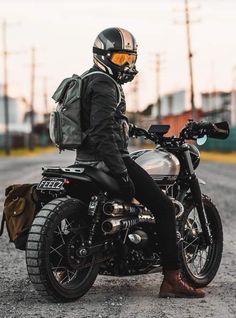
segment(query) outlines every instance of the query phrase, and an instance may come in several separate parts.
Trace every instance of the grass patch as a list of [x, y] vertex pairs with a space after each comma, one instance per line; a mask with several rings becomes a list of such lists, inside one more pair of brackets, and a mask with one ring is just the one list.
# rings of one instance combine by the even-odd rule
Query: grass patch
[[206, 161], [219, 162], [223, 163], [236, 164], [236, 152], [225, 153], [219, 152], [213, 152], [201, 151], [201, 159]]
[[[11, 156], [20, 156], [18, 157], [25, 156], [30, 157], [37, 156], [43, 154], [52, 153], [57, 151], [57, 148], [54, 146], [50, 146], [46, 147], [35, 147], [34, 150], [30, 150], [26, 148], [12, 149], [10, 155]], [[4, 150], [0, 150], [0, 157], [7, 157]]]

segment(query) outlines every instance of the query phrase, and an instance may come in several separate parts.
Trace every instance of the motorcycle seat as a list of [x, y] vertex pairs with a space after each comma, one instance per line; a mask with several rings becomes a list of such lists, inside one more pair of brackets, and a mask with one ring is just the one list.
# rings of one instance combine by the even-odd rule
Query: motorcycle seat
[[110, 175], [106, 172], [102, 170], [92, 166], [86, 165], [71, 165], [67, 167], [43, 167], [43, 175], [45, 176], [70, 177], [76, 179], [82, 180], [88, 182], [94, 182], [102, 190], [113, 194], [119, 196], [120, 192], [119, 186], [116, 180]]
[[102, 170], [92, 166], [87, 166], [89, 165], [84, 166], [80, 165], [81, 166], [75, 165], [74, 166], [70, 166], [70, 167], [77, 168], [84, 168], [84, 172], [83, 173], [90, 178], [103, 190], [108, 192], [112, 192], [114, 194], [119, 195], [120, 193], [119, 185], [118, 184], [116, 180], [110, 175]]

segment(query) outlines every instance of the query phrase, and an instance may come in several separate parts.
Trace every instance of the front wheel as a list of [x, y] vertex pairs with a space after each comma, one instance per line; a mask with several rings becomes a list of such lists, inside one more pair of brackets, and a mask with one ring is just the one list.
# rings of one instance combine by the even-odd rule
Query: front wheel
[[180, 231], [183, 239], [181, 243], [180, 254], [183, 274], [186, 280], [193, 286], [198, 288], [207, 286], [214, 278], [219, 268], [222, 256], [223, 246], [223, 236], [222, 225], [219, 213], [217, 209], [210, 199], [206, 196], [202, 197], [207, 219], [212, 237], [212, 241], [211, 245], [207, 246], [204, 243], [202, 231], [197, 211], [192, 201], [185, 202], [185, 211], [181, 223]]
[[44, 206], [35, 219], [29, 233], [26, 251], [26, 261], [29, 277], [35, 288], [42, 296], [51, 301], [64, 302], [72, 301], [77, 299], [84, 295], [92, 286], [98, 274], [99, 267], [96, 261], [98, 256], [92, 255], [85, 257], [78, 256], [78, 250], [83, 244], [88, 233], [88, 223], [86, 220], [86, 206], [77, 199], [60, 198], [52, 201]]

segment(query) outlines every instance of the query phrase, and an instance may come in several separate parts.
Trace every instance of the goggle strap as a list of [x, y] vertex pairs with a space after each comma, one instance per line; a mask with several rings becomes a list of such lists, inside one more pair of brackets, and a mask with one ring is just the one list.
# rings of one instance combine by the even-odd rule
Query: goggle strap
[[126, 54], [124, 53], [131, 54], [136, 54], [136, 52], [134, 51], [122, 52], [118, 51], [114, 51], [110, 52], [106, 50], [95, 47], [93, 47], [93, 53], [101, 55], [105, 55], [109, 53], [111, 54], [114, 53], [122, 53]]
[[93, 47], [93, 53], [100, 55], [106, 55], [108, 53], [107, 50], [102, 49], [95, 47]]

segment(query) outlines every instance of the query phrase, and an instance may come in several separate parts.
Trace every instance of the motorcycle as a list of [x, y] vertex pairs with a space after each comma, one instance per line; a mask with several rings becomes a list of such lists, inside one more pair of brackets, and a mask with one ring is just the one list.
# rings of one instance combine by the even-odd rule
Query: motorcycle
[[[115, 179], [109, 173], [90, 165], [81, 164], [67, 167], [43, 167], [43, 177], [37, 188], [42, 207], [35, 218], [28, 235], [26, 250], [26, 261], [28, 273], [31, 281], [39, 294], [51, 301], [62, 302], [73, 301], [83, 296], [92, 286], [98, 274], [120, 276], [155, 273], [161, 270], [162, 262], [158, 244], [155, 221], [151, 212], [137, 201], [127, 202], [122, 201], [119, 196], [119, 187]], [[141, 128], [135, 128], [135, 137], [143, 136], [156, 144], [156, 149], [144, 149], [133, 152], [129, 155], [142, 167], [147, 171], [161, 188], [172, 200], [176, 211], [176, 230], [182, 274], [188, 283], [195, 287], [205, 287], [213, 280], [219, 268], [222, 256], [223, 244], [223, 236], [221, 219], [218, 210], [209, 197], [201, 192], [200, 185], [205, 183], [198, 178], [195, 171], [199, 165], [200, 155], [198, 148], [191, 142], [186, 144], [186, 140], [196, 140], [199, 144], [204, 142], [207, 137], [222, 139], [228, 138], [229, 128], [227, 122], [213, 124], [208, 122], [196, 122], [191, 120], [187, 123], [178, 136], [165, 137], [170, 127], [166, 125], [152, 125], [148, 131]]]

